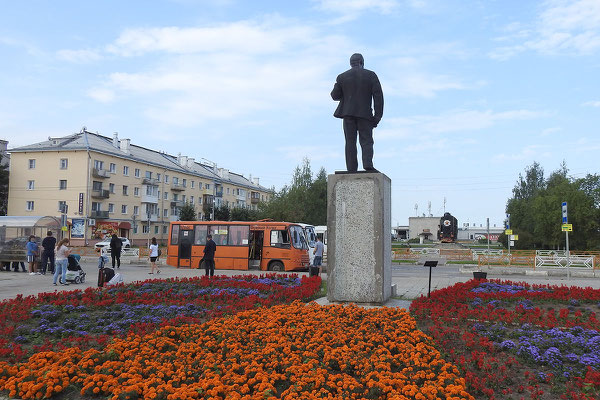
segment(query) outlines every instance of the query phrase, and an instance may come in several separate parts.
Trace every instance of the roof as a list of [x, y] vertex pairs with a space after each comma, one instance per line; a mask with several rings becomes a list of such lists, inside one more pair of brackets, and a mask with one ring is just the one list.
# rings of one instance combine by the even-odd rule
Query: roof
[[[172, 171], [194, 175], [222, 183], [230, 183], [261, 191], [271, 191], [266, 188], [253, 182], [242, 175], [231, 172], [228, 177], [220, 177], [215, 167], [199, 163], [188, 157], [175, 156], [162, 152], [131, 144], [124, 146], [126, 139], [111, 138], [85, 130], [78, 133], [58, 138], [50, 138], [46, 141], [11, 149], [10, 153], [52, 151], [93, 151], [133, 161], [149, 164]], [[118, 146], [112, 145], [115, 139]], [[127, 149], [122, 151], [121, 146]]]
[[0, 227], [60, 227], [60, 221], [54, 217], [50, 216], [0, 216]]

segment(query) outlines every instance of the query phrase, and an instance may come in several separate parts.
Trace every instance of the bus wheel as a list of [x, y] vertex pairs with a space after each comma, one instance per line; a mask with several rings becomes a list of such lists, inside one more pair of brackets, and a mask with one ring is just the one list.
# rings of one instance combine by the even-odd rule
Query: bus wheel
[[281, 262], [277, 261], [273, 262], [272, 262], [270, 266], [270, 270], [273, 271], [280, 272], [284, 270], [284, 266]]

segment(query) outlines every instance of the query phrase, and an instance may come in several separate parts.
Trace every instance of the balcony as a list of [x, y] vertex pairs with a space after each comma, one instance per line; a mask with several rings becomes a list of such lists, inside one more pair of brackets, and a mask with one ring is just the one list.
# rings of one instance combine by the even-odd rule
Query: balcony
[[172, 183], [171, 186], [171, 190], [176, 191], [184, 191], [185, 189], [185, 188], [182, 184], [178, 183]]
[[214, 197], [213, 195], [205, 194], [203, 196], [203, 203], [206, 205], [212, 205], [214, 201]]
[[101, 199], [108, 199], [110, 195], [110, 194], [109, 190], [95, 189], [93, 191], [92, 189], [91, 196], [92, 198]]
[[106, 178], [110, 177], [110, 172], [108, 171], [103, 169], [93, 168], [92, 173], [93, 176], [97, 178]]
[[159, 200], [158, 195], [154, 196], [154, 195], [143, 194], [141, 197], [141, 202], [144, 203], [158, 204]]
[[260, 193], [256, 192], [251, 192], [251, 204], [255, 204], [259, 203], [260, 199]]
[[171, 207], [182, 207], [184, 206], [184, 202], [181, 200], [177, 200], [175, 201], [171, 201], [170, 203]]
[[159, 183], [158, 179], [150, 178], [143, 178], [142, 180], [142, 184], [146, 185], [150, 185], [157, 186], [159, 185]]
[[140, 215], [139, 220], [143, 222], [149, 222], [147, 221], [153, 222], [157, 222], [158, 220], [158, 215], [154, 214], [152, 214], [149, 216], [146, 214], [142, 214], [144, 215]]
[[90, 216], [90, 218], [97, 219], [105, 219], [109, 218], [109, 213], [108, 211], [104, 211], [92, 210]]
[[217, 190], [215, 194], [216, 197], [222, 198], [223, 196], [223, 189], [219, 189], [221, 190]]

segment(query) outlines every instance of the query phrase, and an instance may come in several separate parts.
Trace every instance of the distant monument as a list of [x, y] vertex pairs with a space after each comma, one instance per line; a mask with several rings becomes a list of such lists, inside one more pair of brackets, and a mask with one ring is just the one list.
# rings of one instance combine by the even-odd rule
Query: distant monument
[[[350, 58], [351, 68], [337, 77], [334, 87], [331, 93], [331, 98], [340, 102], [333, 115], [338, 118], [342, 118], [345, 137], [345, 153], [347, 172], [357, 172], [358, 166], [356, 141], [358, 136], [361, 147], [363, 168], [367, 171], [375, 171], [373, 164], [373, 128], [377, 127], [382, 117], [384, 101], [381, 85], [377, 76], [374, 72], [364, 68], [364, 59], [361, 54], [355, 53]], [[376, 112], [373, 115], [372, 103]]]
[[[362, 54], [353, 54], [350, 59], [351, 69], [338, 76], [330, 97], [340, 102], [333, 116], [342, 118], [346, 142], [345, 149], [347, 173], [343, 172], [328, 176], [327, 224], [328, 228], [328, 263], [327, 268], [328, 300], [332, 302], [347, 302], [384, 304], [392, 294], [391, 279], [391, 180], [373, 167], [373, 128], [377, 126], [383, 115], [383, 95], [380, 83], [375, 73], [365, 69]], [[361, 145], [363, 167], [367, 173], [358, 173], [357, 149], [356, 145], [357, 135]], [[372, 103], [375, 111], [373, 115]]]

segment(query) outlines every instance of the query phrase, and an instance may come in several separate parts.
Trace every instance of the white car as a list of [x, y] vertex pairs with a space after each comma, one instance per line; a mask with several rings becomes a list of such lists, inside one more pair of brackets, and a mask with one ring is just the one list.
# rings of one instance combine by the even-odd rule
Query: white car
[[[109, 237], [95, 244], [95, 250], [99, 250], [105, 247], [109, 249], [110, 248], [110, 244], [111, 238]], [[122, 247], [123, 249], [130, 248], [131, 246], [129, 239], [124, 237], [119, 237], [122, 243]]]

